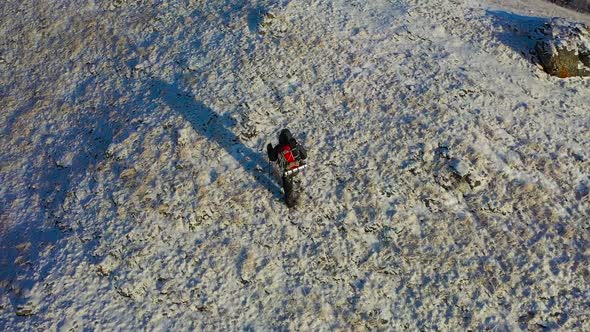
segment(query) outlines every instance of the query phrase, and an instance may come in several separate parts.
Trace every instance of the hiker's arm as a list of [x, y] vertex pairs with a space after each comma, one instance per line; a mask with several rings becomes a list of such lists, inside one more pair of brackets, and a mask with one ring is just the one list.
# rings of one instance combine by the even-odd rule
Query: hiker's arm
[[277, 160], [277, 153], [273, 147], [271, 143], [270, 142], [267, 146], [267, 153], [269, 160], [274, 162], [275, 161]]

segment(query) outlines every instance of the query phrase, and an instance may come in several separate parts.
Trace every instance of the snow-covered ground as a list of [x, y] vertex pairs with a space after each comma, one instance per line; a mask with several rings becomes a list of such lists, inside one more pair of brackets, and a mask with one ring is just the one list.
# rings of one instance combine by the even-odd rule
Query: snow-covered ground
[[[566, 331], [590, 329], [590, 78], [560, 79], [546, 75], [528, 52], [534, 43], [527, 35], [553, 15], [588, 23], [590, 17], [541, 1], [376, 0], [186, 1], [26, 1], [7, 0], [0, 5], [0, 245], [0, 330], [274, 330], [481, 330], [558, 329]], [[309, 151], [310, 168], [304, 174], [305, 196], [296, 210], [286, 209], [277, 179], [269, 174], [264, 148], [284, 126], [290, 128]]]

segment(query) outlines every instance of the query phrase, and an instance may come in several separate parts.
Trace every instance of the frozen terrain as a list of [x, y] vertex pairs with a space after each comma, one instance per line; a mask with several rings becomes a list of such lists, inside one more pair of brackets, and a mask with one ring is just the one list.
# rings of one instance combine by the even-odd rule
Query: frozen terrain
[[[99, 330], [371, 330], [590, 330], [590, 78], [559, 79], [545, 74], [529, 51], [534, 45], [528, 34], [554, 15], [589, 24], [590, 16], [543, 1], [380, 0], [180, 1], [30, 1], [4, 0], [0, 10], [0, 331]], [[277, 180], [268, 170], [264, 146], [284, 127], [289, 127], [308, 150], [310, 167], [304, 175], [305, 197], [296, 210], [286, 209]]]
[[555, 3], [559, 5], [588, 13], [590, 12], [590, 0], [549, 0], [550, 2]]

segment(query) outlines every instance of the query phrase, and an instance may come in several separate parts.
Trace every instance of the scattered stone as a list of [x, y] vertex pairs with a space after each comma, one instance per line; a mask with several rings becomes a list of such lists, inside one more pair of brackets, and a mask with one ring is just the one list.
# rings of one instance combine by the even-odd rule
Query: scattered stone
[[27, 305], [19, 306], [17, 307], [16, 314], [18, 316], [31, 316], [35, 314], [35, 307], [31, 304], [25, 304]]
[[185, 127], [183, 128], [182, 128], [177, 131], [178, 135], [177, 142], [179, 146], [184, 146], [182, 147], [189, 145], [190, 141], [191, 128]]
[[449, 162], [449, 166], [452, 172], [462, 178], [466, 176], [470, 173], [471, 168], [469, 164], [461, 160], [454, 158]]
[[31, 264], [30, 263], [27, 257], [23, 255], [22, 255], [20, 256], [19, 256], [15, 259], [14, 264], [18, 266], [25, 266], [29, 264]]
[[112, 0], [109, 5], [109, 9], [112, 10], [122, 7], [123, 5], [127, 3], [127, 0]]
[[55, 163], [56, 167], [61, 169], [64, 168], [71, 167], [73, 163], [73, 161], [75, 157], [74, 153], [67, 151], [65, 151], [62, 155], [57, 158], [56, 157]]
[[480, 175], [475, 175], [472, 173], [471, 173], [466, 176], [466, 179], [468, 183], [472, 189], [476, 188], [482, 185], [484, 180]]
[[548, 323], [547, 323], [544, 321], [539, 321], [535, 323], [537, 324], [536, 325], [544, 329], [548, 327], [549, 326]]
[[452, 175], [449, 171], [445, 169], [442, 169], [435, 173], [434, 178], [435, 182], [442, 187], [447, 190], [453, 190], [457, 188], [460, 181], [457, 177]]
[[242, 124], [242, 128], [243, 128], [240, 134], [245, 140], [249, 140], [257, 136], [258, 135], [258, 131], [255, 125], [249, 124], [251, 123], [245, 123], [247, 124]]
[[261, 22], [259, 23], [259, 27], [258, 31], [260, 35], [268, 35], [274, 38], [279, 38], [283, 36], [287, 31], [287, 27], [286, 22], [282, 19], [278, 17], [272, 12], [266, 12], [262, 18]]
[[577, 76], [590, 76], [590, 27], [582, 23], [573, 23], [561, 18], [554, 18], [542, 27], [538, 29], [543, 38], [535, 44], [535, 50], [540, 61], [545, 71], [549, 74], [562, 78]]
[[124, 297], [131, 298], [132, 293], [128, 287], [119, 287], [121, 288], [116, 288], [117, 293], [122, 296]]
[[581, 183], [577, 186], [575, 196], [577, 200], [582, 200], [582, 199], [590, 194], [590, 190], [589, 186], [585, 183]]
[[413, 159], [406, 159], [408, 160], [404, 160], [400, 166], [401, 169], [405, 171], [408, 171], [415, 174], [418, 166], [418, 163]]
[[587, 158], [584, 155], [576, 153], [572, 153], [572, 155], [577, 162], [582, 162], [586, 161]]
[[96, 271], [99, 276], [108, 276], [110, 273], [111, 272], [106, 266], [102, 265], [98, 265]]
[[27, 251], [31, 246], [31, 242], [23, 242], [17, 245], [16, 244], [16, 249], [22, 252], [23, 251]]
[[528, 311], [526, 314], [522, 315], [518, 318], [519, 326], [520, 324], [521, 329], [525, 330], [528, 326], [529, 322], [535, 317], [535, 313], [532, 311]]
[[446, 159], [450, 159], [450, 151], [448, 147], [444, 145], [439, 145], [439, 146], [435, 151], [435, 153], [438, 157]]
[[137, 172], [134, 168], [130, 168], [123, 171], [120, 176], [122, 180], [128, 180], [135, 177], [137, 173]]
[[584, 0], [548, 0], [551, 2], [561, 6], [574, 9], [575, 10], [590, 13], [590, 1]]

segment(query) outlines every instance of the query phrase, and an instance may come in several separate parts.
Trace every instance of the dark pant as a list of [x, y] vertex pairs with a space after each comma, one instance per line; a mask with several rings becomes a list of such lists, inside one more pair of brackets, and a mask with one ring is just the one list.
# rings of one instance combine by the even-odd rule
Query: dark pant
[[292, 207], [296, 205], [298, 198], [298, 189], [294, 187], [296, 186], [296, 181], [294, 180], [294, 176], [283, 176], [282, 179], [283, 187], [285, 195], [285, 201], [288, 207]]

